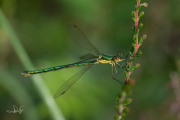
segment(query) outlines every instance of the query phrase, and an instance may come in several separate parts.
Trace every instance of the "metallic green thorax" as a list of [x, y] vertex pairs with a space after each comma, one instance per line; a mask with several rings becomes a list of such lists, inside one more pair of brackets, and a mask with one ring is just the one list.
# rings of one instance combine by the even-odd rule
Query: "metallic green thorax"
[[60, 69], [74, 67], [83, 66], [102, 63], [107, 63], [111, 64], [113, 61], [114, 56], [112, 56], [101, 54], [98, 59], [97, 59], [82, 61], [70, 64], [58, 66], [48, 68], [32, 71], [24, 71], [22, 74], [27, 77], [32, 75], [35, 74], [43, 73], [51, 71], [60, 70]]
[[114, 56], [104, 55], [106, 54], [100, 54], [103, 56], [99, 59], [110, 61], [113, 60]]

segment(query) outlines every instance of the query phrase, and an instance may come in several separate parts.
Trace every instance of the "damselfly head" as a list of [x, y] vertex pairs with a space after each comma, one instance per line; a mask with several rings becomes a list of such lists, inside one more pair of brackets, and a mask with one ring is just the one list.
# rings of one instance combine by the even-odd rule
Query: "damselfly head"
[[114, 57], [114, 61], [119, 62], [123, 61], [125, 59], [122, 59], [122, 52], [119, 51], [117, 54], [118, 55]]
[[124, 60], [124, 59], [119, 58], [121, 57], [116, 56], [112, 59], [116, 62], [120, 62]]

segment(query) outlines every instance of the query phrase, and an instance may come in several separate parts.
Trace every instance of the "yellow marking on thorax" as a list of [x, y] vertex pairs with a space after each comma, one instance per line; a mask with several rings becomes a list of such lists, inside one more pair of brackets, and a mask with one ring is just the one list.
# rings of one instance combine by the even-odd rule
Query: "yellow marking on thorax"
[[110, 64], [113, 64], [114, 62], [115, 61], [107, 60], [98, 60], [99, 64], [100, 63], [108, 64], [106, 63]]

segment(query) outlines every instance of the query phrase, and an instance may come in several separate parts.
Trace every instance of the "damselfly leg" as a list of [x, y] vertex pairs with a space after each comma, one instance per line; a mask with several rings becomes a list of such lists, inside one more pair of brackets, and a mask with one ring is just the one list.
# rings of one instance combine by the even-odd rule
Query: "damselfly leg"
[[114, 77], [114, 68], [115, 70], [118, 75], [116, 68], [115, 69], [115, 64], [112, 64], [112, 77], [113, 79], [121, 84], [125, 84], [123, 82], [119, 80]]

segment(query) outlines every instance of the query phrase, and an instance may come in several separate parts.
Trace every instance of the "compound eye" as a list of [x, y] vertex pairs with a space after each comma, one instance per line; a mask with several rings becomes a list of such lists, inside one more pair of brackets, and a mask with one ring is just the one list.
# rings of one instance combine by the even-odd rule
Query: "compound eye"
[[114, 60], [119, 60], [119, 57], [115, 57]]

